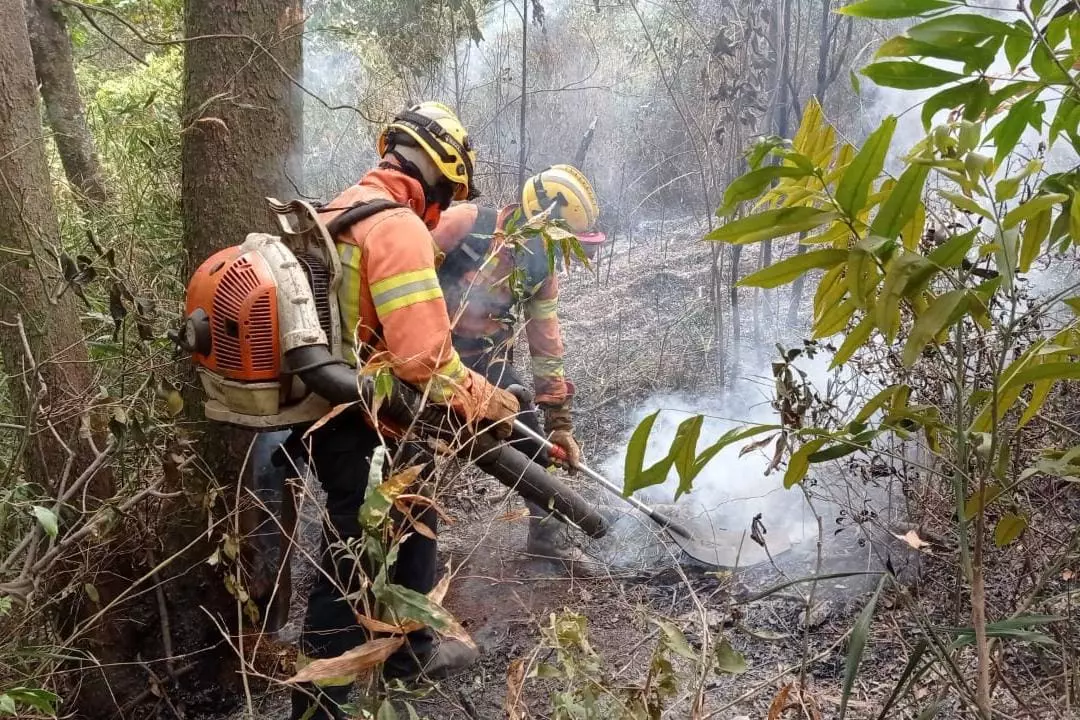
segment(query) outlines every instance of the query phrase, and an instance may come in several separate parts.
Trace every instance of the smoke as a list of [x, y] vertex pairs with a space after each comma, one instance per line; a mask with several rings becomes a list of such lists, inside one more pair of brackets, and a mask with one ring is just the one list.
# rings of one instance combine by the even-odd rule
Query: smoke
[[[869, 500], [885, 505], [883, 494], [874, 488], [860, 488], [861, 497], [851, 500], [849, 484], [835, 463], [815, 467], [810, 471], [815, 499], [813, 511], [799, 488], [785, 489], [783, 484], [784, 466], [767, 474], [775, 446], [775, 434], [763, 434], [725, 448], [705, 466], [694, 482], [692, 491], [676, 501], [675, 513], [682, 517], [707, 516], [713, 528], [739, 532], [749, 529], [758, 515], [767, 529], [769, 543], [779, 548], [789, 543], [803, 556], [817, 538], [816, 510], [831, 527], [841, 512], [841, 504], [862, 504]], [[705, 418], [698, 446], [699, 452], [732, 428], [753, 424], [778, 424], [778, 414], [771, 404], [774, 393], [774, 383], [770, 366], [746, 374], [729, 392], [705, 398], [665, 392], [648, 398], [634, 413], [634, 427], [648, 415], [660, 410], [647, 445], [645, 459], [646, 467], [665, 456], [673, 443], [678, 425], [687, 418], [701, 413]], [[812, 359], [802, 356], [793, 363], [820, 395], [830, 395], [840, 408], [849, 405], [854, 396], [850, 380], [828, 370], [829, 354], [820, 352]], [[673, 469], [665, 483], [637, 492], [637, 498], [659, 505], [672, 504], [679, 479]], [[625, 433], [618, 451], [601, 462], [602, 471], [610, 478], [622, 478], [630, 432]], [[766, 438], [774, 438], [760, 448], [742, 454], [747, 445]], [[837, 394], [838, 380], [849, 389]]]

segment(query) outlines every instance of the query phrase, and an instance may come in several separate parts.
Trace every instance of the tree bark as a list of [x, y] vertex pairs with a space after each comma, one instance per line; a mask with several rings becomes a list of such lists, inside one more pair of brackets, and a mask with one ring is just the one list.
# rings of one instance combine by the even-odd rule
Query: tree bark
[[84, 212], [91, 211], [107, 201], [108, 196], [104, 173], [96, 153], [93, 139], [88, 127], [75, 73], [71, 41], [59, 3], [54, 0], [26, 0], [26, 19], [36, 75], [44, 102], [46, 113], [67, 179], [76, 191], [76, 199]]
[[[184, 129], [182, 139], [182, 213], [189, 274], [214, 251], [242, 242], [250, 231], [274, 231], [264, 197], [272, 196], [284, 199], [296, 196], [299, 182], [302, 98], [293, 78], [301, 76], [303, 10], [301, 0], [185, 0], [186, 37], [217, 36], [188, 43], [185, 58]], [[231, 490], [241, 487], [238, 503], [244, 508], [241, 536], [251, 536], [256, 527], [274, 524], [265, 512], [249, 508], [255, 492], [249, 472], [238, 482], [252, 436], [248, 432], [216, 427], [204, 435], [199, 448], [221, 486]], [[245, 588], [263, 611], [276, 586], [277, 566], [260, 560], [278, 552], [265, 544], [274, 542], [275, 534], [261, 533], [241, 544]], [[288, 587], [277, 592], [278, 609], [289, 600]], [[188, 405], [199, 409], [198, 401]]]

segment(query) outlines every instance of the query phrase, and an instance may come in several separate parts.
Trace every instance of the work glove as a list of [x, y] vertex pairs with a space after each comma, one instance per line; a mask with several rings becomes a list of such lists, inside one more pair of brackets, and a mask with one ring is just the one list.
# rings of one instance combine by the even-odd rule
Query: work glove
[[569, 398], [563, 405], [544, 405], [544, 427], [551, 442], [562, 449], [567, 457], [565, 462], [553, 457], [555, 463], [573, 473], [581, 459], [580, 447], [574, 437], [570, 409], [570, 403]]
[[520, 409], [519, 401], [511, 392], [493, 386], [491, 394], [488, 398], [483, 415], [485, 425], [491, 424], [487, 431], [499, 439], [507, 439], [513, 431], [513, 422]]

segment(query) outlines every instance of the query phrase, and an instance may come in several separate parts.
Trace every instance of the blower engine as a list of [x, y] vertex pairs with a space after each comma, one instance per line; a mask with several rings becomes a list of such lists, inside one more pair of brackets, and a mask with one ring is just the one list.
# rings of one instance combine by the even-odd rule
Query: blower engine
[[311, 390], [328, 381], [327, 374], [337, 375], [356, 391], [356, 376], [341, 358], [341, 334], [336, 291], [340, 280], [340, 261], [331, 238], [311, 205], [298, 200], [286, 205], [268, 197], [270, 207], [281, 228], [281, 237], [251, 232], [242, 244], [216, 252], [197, 269], [188, 286], [184, 326], [174, 339], [181, 348], [191, 354], [207, 398], [204, 411], [209, 419], [261, 430], [280, 429], [314, 421], [331, 409], [327, 398]]
[[[202, 264], [189, 282], [183, 328], [169, 335], [180, 348], [191, 355], [206, 396], [205, 415], [211, 420], [264, 432], [307, 425], [324, 416], [334, 405], [358, 401], [374, 408], [374, 379], [358, 372], [343, 359], [337, 291], [341, 280], [340, 260], [330, 234], [310, 204], [296, 200], [286, 204], [266, 198], [283, 234], [250, 233], [242, 244], [218, 251]], [[531, 501], [554, 511], [595, 538], [606, 534], [606, 520], [593, 506], [520, 451], [484, 432], [463, 440], [457, 435], [462, 423], [447, 423], [448, 410], [424, 404], [421, 394], [404, 383], [395, 381], [390, 396], [379, 403], [379, 418], [399, 427], [412, 427], [429, 437], [452, 440], [458, 454]], [[388, 206], [355, 209], [350, 222]]]

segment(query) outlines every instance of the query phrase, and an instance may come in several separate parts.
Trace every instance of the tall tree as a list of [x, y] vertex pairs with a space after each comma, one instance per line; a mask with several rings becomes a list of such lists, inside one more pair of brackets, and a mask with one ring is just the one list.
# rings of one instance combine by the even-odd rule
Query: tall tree
[[185, 57], [184, 133], [182, 147], [182, 204], [185, 243], [192, 268], [216, 250], [242, 241], [248, 232], [267, 227], [268, 213], [263, 197], [269, 196], [288, 197], [295, 196], [299, 170], [302, 101], [293, 79], [300, 77], [303, 9], [301, 0], [186, 0], [184, 14], [186, 34], [190, 40]]
[[36, 73], [48, 120], [68, 180], [76, 191], [76, 199], [85, 211], [107, 200], [107, 188], [103, 170], [96, 154], [94, 142], [88, 127], [75, 73], [71, 41], [60, 3], [55, 0], [26, 0], [26, 20]]
[[[302, 74], [302, 0], [186, 0], [184, 15], [187, 44], [184, 73], [184, 126], [182, 146], [182, 211], [189, 272], [218, 249], [242, 242], [248, 232], [271, 230], [265, 196], [287, 199], [296, 195], [299, 182], [302, 98], [294, 80]], [[205, 437], [200, 449], [220, 482], [234, 488], [252, 436], [240, 431], [213, 432]], [[244, 566], [252, 573], [244, 582], [255, 601], [264, 602], [272, 596], [277, 573], [272, 564], [255, 561], [270, 550], [249, 542], [244, 545]], [[246, 536], [268, 521], [257, 511], [245, 511], [242, 531]], [[248, 487], [237, 501], [248, 504], [256, 489]], [[279, 604], [288, 600], [287, 591], [276, 596]], [[262, 535], [254, 542], [269, 542], [273, 536]]]

